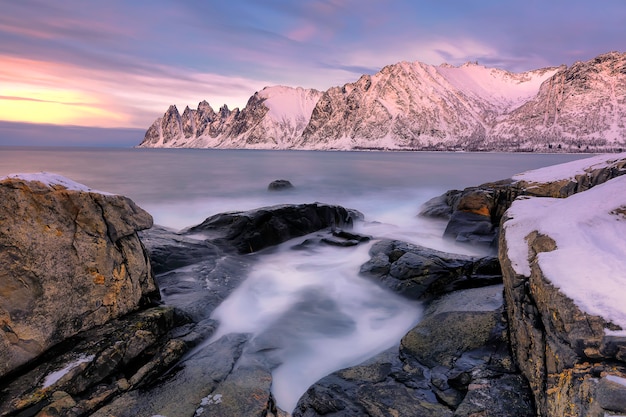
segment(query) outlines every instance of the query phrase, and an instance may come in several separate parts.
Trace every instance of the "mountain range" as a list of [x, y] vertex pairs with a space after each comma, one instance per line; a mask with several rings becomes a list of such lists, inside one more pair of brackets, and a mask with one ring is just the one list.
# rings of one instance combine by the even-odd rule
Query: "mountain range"
[[181, 115], [174, 104], [149, 127], [139, 147], [155, 147], [344, 150], [369, 149], [398, 150], [533, 151], [617, 151], [626, 148], [626, 53], [610, 52], [584, 62], [517, 73], [471, 63], [455, 66], [444, 64], [437, 66], [416, 62], [402, 62], [387, 66], [374, 75], [363, 75], [355, 82], [321, 91], [299, 87], [271, 86], [253, 94], [243, 109], [230, 109], [224, 105], [217, 112], [204, 100], [194, 109], [186, 107]]

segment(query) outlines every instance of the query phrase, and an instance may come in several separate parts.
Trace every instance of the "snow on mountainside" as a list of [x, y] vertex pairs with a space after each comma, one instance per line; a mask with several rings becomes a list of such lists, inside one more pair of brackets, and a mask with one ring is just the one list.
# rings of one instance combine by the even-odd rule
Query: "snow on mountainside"
[[550, 150], [611, 151], [626, 146], [626, 54], [612, 52], [586, 62], [578, 62], [570, 67], [547, 68], [520, 73], [515, 73], [471, 63], [456, 67], [445, 64], [436, 66], [415, 62], [402, 62], [387, 66], [374, 75], [364, 75], [355, 82], [321, 92], [314, 90], [281, 86], [267, 87], [251, 97], [243, 110], [229, 110], [225, 105], [216, 114], [206, 101], [201, 102], [196, 110], [186, 108], [181, 117], [174, 105], [148, 129], [141, 147], [183, 147], [281, 149], [350, 149], [523, 150], [546, 151]]
[[265, 88], [251, 97], [243, 110], [235, 109], [231, 111], [224, 105], [217, 114], [206, 101], [200, 103], [197, 110], [191, 110], [188, 106], [180, 117], [176, 106], [171, 106], [163, 117], [156, 120], [147, 132], [144, 140], [140, 146], [145, 147], [235, 148], [273, 149], [289, 147], [289, 140], [300, 135], [306, 126], [315, 105], [321, 94], [318, 90], [278, 86]]

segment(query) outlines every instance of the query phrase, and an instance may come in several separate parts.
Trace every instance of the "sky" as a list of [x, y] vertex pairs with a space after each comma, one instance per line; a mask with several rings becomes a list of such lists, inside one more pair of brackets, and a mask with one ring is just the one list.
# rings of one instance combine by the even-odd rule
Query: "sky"
[[[434, 65], [444, 63], [459, 65], [471, 61], [516, 72], [589, 60], [608, 51], [624, 51], [626, 8], [625, 0], [431, 0], [231, 0], [227, 1], [193, 0], [56, 0], [0, 0], [0, 145], [31, 144], [69, 144], [127, 146], [139, 144], [146, 129], [174, 103], [182, 111], [187, 104], [194, 109], [200, 101], [207, 100], [215, 110], [223, 105], [242, 108], [250, 96], [268, 85], [287, 85], [323, 90], [357, 80], [363, 74], [373, 74], [386, 65], [402, 61], [418, 61]], [[82, 141], [78, 136], [66, 140], [59, 127], [50, 130], [48, 125], [70, 126], [73, 133], [91, 131]]]

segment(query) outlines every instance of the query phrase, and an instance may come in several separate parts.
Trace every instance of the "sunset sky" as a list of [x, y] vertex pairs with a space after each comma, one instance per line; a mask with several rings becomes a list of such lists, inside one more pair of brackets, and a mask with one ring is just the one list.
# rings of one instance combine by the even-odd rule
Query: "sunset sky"
[[[622, 0], [572, 0], [528, 1], [488, 0], [473, 1], [449, 0], [236, 0], [224, 1], [158, 0], [110, 1], [74, 0], [0, 0], [0, 144], [27, 144], [32, 131], [25, 123], [69, 125], [91, 128], [122, 128], [127, 136], [111, 139], [116, 145], [137, 144], [143, 138], [142, 132], [173, 103], [181, 109], [205, 99], [213, 106], [243, 107], [250, 96], [265, 86], [280, 84], [324, 89], [356, 80], [363, 73], [373, 74], [386, 65], [402, 61], [418, 61], [437, 65], [445, 62], [456, 65], [469, 61], [515, 71], [521, 71], [587, 60], [607, 51], [624, 51], [626, 38], [626, 3]], [[38, 135], [37, 144], [57, 144], [58, 140]], [[95, 129], [101, 134], [108, 129]]]

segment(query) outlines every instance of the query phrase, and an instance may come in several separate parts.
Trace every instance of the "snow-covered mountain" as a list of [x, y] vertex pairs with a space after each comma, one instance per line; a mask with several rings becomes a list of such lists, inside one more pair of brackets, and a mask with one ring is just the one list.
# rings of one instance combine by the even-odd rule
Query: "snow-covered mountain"
[[300, 136], [308, 124], [312, 111], [322, 93], [316, 90], [281, 86], [265, 87], [251, 97], [243, 110], [236, 109], [230, 110], [225, 105], [216, 113], [206, 101], [201, 101], [196, 111], [186, 107], [181, 117], [175, 105], [171, 106], [163, 117], [158, 118], [147, 131], [141, 147], [229, 148], [280, 149], [290, 148], [292, 139]]
[[315, 90], [280, 86], [268, 87], [252, 96], [243, 110], [229, 110], [225, 105], [216, 113], [206, 101], [201, 102], [196, 110], [186, 108], [181, 116], [175, 106], [171, 106], [163, 117], [158, 118], [148, 130], [140, 147], [182, 147], [280, 149], [373, 149], [508, 150], [613, 150], [626, 146], [626, 54], [613, 52], [586, 62], [578, 62], [570, 67], [563, 66], [516, 73], [469, 63], [456, 67], [445, 64], [436, 66], [415, 62], [402, 62], [387, 66], [374, 75], [364, 75], [355, 82], [321, 92]]

